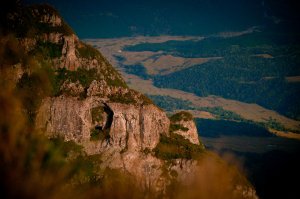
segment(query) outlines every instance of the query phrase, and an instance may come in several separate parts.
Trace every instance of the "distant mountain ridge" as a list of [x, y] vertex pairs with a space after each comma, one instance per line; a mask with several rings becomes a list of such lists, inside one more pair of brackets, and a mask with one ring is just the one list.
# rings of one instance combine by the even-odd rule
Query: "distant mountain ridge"
[[[134, 0], [124, 1], [120, 0], [106, 1], [99, 1], [93, 0], [86, 4], [79, 0], [69, 1], [49, 0], [54, 6], [58, 8], [64, 17], [74, 29], [81, 38], [106, 38], [130, 36], [143, 35], [153, 36], [162, 35], [208, 35], [223, 32], [241, 31], [254, 26], [258, 26], [281, 29], [285, 31], [290, 30], [299, 30], [297, 23], [299, 19], [299, 4], [294, 0], [279, 1], [265, 0], [255, 0], [249, 1], [231, 0], [227, 1], [215, 0], [189, 0], [185, 1], [177, 0], [167, 0], [161, 1], [157, 0], [147, 1], [138, 1]], [[26, 0], [29, 2], [43, 2], [40, 0]], [[65, 9], [72, 3], [72, 9]]]

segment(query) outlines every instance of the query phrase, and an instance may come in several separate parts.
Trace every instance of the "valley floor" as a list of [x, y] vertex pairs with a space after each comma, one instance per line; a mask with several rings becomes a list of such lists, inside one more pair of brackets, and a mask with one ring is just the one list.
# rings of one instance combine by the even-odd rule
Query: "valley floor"
[[[191, 102], [192, 106], [197, 108], [195, 110], [190, 110], [196, 118], [200, 118], [215, 119], [214, 115], [208, 112], [196, 110], [198, 108], [205, 107], [222, 107], [225, 111], [230, 111], [239, 115], [244, 119], [257, 123], [267, 123], [270, 118], [271, 118], [282, 125], [287, 129], [294, 131], [300, 131], [300, 121], [294, 120], [280, 114], [275, 111], [267, 109], [256, 104], [246, 103], [235, 100], [227, 99], [217, 96], [200, 97], [195, 95], [195, 94], [174, 89], [160, 88], [154, 86], [151, 79], [146, 80], [136, 75], [126, 73], [126, 72], [122, 66], [125, 62], [132, 63], [153, 57], [153, 53], [147, 51], [134, 54], [133, 52], [129, 52], [122, 50], [127, 46], [129, 46], [147, 42], [150, 43], [160, 43], [168, 41], [173, 41], [200, 40], [204, 38], [200, 37], [186, 37], [163, 36], [159, 37], [136, 37], [112, 39], [86, 39], [85, 41], [100, 50], [112, 65], [116, 67], [122, 75], [129, 86], [134, 89], [147, 95], [163, 96], [167, 96], [181, 100], [185, 100]], [[292, 132], [286, 132], [278, 130], [274, 130], [270, 128], [270, 132], [283, 137], [300, 139], [299, 135]], [[155, 55], [157, 60], [166, 56], [164, 52], [157, 52]], [[156, 64], [167, 65], [168, 61], [164, 60], [163, 62], [156, 62]], [[174, 64], [174, 60], [175, 59], [170, 59], [170, 65]], [[182, 63], [182, 60], [176, 59], [179, 62], [174, 65]], [[119, 60], [120, 56], [124, 58], [124, 60]], [[189, 67], [186, 64], [185, 67]]]

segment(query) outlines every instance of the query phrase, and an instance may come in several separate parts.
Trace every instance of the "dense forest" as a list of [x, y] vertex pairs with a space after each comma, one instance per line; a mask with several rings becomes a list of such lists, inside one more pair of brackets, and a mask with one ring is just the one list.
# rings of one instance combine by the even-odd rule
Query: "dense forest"
[[[199, 96], [215, 95], [250, 103], [256, 103], [270, 109], [276, 110], [280, 113], [295, 119], [300, 119], [300, 101], [298, 100], [300, 88], [300, 81], [289, 81], [289, 77], [300, 76], [300, 47], [298, 39], [294, 39], [296, 35], [284, 34], [272, 34], [269, 32], [255, 32], [255, 33], [234, 37], [227, 38], [223, 37], [209, 37], [200, 41], [171, 41], [163, 43], [150, 44], [146, 43], [133, 46], [129, 46], [124, 50], [133, 51], [163, 51], [172, 55], [189, 58], [192, 57], [222, 57], [222, 59], [215, 60], [166, 75], [159, 75], [151, 77], [154, 81], [155, 86], [166, 88], [174, 88], [197, 94]], [[141, 66], [129, 71], [127, 65], [127, 72], [135, 73], [140, 76], [142, 71]], [[147, 78], [143, 73], [142, 77]]]

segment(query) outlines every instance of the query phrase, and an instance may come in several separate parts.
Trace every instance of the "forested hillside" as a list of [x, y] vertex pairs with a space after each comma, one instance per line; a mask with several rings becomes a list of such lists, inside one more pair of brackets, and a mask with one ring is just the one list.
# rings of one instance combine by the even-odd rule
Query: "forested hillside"
[[[292, 118], [299, 119], [300, 113], [300, 103], [298, 99], [300, 86], [299, 76], [300, 76], [299, 60], [300, 48], [298, 39], [291, 33], [280, 33], [276, 34], [266, 31], [234, 37], [209, 37], [200, 41], [171, 41], [163, 43], [151, 44], [146, 43], [128, 47], [124, 50], [133, 51], [163, 51], [174, 56], [189, 58], [194, 57], [221, 57], [221, 59], [212, 60], [206, 63], [187, 68], [167, 75], [158, 75], [152, 77], [156, 86], [166, 88], [174, 88], [194, 93], [200, 96], [215, 95], [250, 103], [256, 103], [270, 109], [272, 109]], [[130, 72], [140, 75], [137, 70]]]

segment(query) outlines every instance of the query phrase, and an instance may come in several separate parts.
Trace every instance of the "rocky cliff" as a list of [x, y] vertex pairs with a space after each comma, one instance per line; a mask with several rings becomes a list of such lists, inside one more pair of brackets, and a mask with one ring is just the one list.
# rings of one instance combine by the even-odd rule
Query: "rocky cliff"
[[[16, 71], [13, 76], [17, 76], [14, 81], [20, 90], [36, 91], [33, 95], [28, 97], [29, 101], [26, 105], [26, 110], [32, 121], [34, 128], [42, 131], [50, 138], [59, 137], [66, 141], [73, 141], [82, 146], [88, 155], [100, 154], [102, 163], [98, 166], [103, 170], [107, 168], [117, 169], [127, 173], [135, 178], [137, 183], [145, 190], [155, 190], [155, 193], [164, 195], [172, 184], [177, 183], [187, 185], [192, 182], [201, 162], [208, 154], [199, 140], [197, 130], [191, 114], [185, 113], [180, 113], [168, 118], [165, 112], [152, 103], [147, 97], [127, 87], [121, 76], [106, 60], [100, 53], [92, 47], [81, 42], [56, 11], [48, 6], [33, 6], [8, 15], [8, 22], [5, 26], [7, 30], [13, 31], [17, 37], [16, 41], [22, 48], [25, 55], [30, 58], [25, 61], [20, 58], [11, 64], [9, 70]], [[229, 185], [233, 195], [238, 198], [257, 198], [252, 186], [239, 180]], [[43, 81], [35, 77], [36, 73], [44, 75], [48, 80], [45, 88], [41, 90], [34, 90], [36, 84]], [[245, 179], [236, 173], [231, 178]], [[242, 194], [245, 189], [250, 190], [251, 194]]]
[[[82, 100], [75, 97], [62, 95], [58, 97], [49, 97], [44, 99], [38, 111], [36, 119], [36, 127], [45, 130], [50, 137], [61, 136], [67, 141], [72, 140], [78, 143], [85, 143], [91, 140], [91, 134], [95, 132], [102, 134], [108, 133], [108, 137], [98, 140], [99, 147], [111, 147], [117, 150], [140, 151], [147, 149], [152, 150], [159, 143], [160, 134], [168, 135], [169, 129], [169, 120], [165, 113], [158, 108], [154, 104], [142, 105], [126, 104], [111, 102], [96, 96], [89, 97]], [[88, 150], [89, 154], [101, 153], [101, 149], [93, 150]]]

